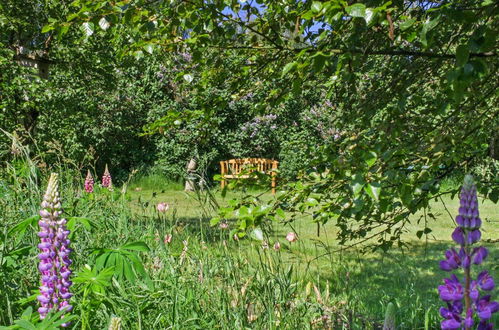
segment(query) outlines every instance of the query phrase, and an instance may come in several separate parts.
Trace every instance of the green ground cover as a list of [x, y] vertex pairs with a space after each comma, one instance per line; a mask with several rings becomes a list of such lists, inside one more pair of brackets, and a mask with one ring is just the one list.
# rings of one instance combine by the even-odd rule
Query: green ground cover
[[[209, 216], [215, 214], [209, 212], [196, 194], [176, 190], [134, 185], [132, 189], [130, 205], [135, 211], [146, 206], [150, 209], [159, 202], [169, 203], [171, 207], [166, 216], [171, 222], [181, 222], [191, 240], [205, 240], [209, 249], [220, 249], [220, 240], [230, 254], [237, 255], [257, 267], [263, 255], [269, 254], [278, 258], [283, 267], [293, 266], [293, 279], [296, 283], [298, 295], [319, 298], [311, 289], [315, 285], [322, 294], [327, 290], [328, 308], [340, 310], [345, 307], [343, 314], [361, 328], [368, 325], [374, 327], [381, 323], [387, 303], [395, 302], [401, 328], [423, 328], [425, 324], [431, 328], [436, 326], [438, 309], [441, 304], [438, 298], [436, 287], [447, 274], [437, 267], [445, 250], [454, 244], [449, 237], [455, 227], [452, 216], [457, 213], [459, 199], [447, 196], [432, 203], [430, 211], [435, 219], [427, 217], [427, 226], [432, 229], [431, 233], [418, 238], [416, 233], [425, 227], [423, 214], [416, 214], [402, 237], [407, 246], [404, 250], [393, 249], [385, 253], [364, 251], [361, 246], [344, 250], [336, 243], [335, 236], [336, 231], [333, 221], [321, 226], [317, 237], [317, 225], [312, 222], [310, 217], [304, 216], [290, 225], [274, 224], [270, 233], [265, 239], [270, 247], [267, 251], [261, 247], [262, 243], [248, 239], [237, 242], [232, 240], [227, 230], [208, 227]], [[497, 205], [485, 200], [479, 207], [483, 221], [483, 239], [491, 254], [487, 263], [495, 276], [499, 275], [498, 245], [491, 242], [499, 238]], [[217, 191], [214, 195], [219, 204], [223, 205], [231, 198], [242, 193], [230, 192], [224, 199]], [[288, 243], [284, 236], [290, 231], [295, 231], [300, 239], [294, 243]], [[281, 243], [281, 250], [277, 252], [271, 249], [275, 242]], [[214, 233], [211, 240], [207, 232]], [[269, 195], [263, 198], [274, 198]], [[181, 237], [185, 239], [185, 231]]]
[[[452, 219], [439, 201], [432, 204], [432, 211], [436, 218], [427, 224], [433, 231], [427, 236], [417, 237], [416, 233], [424, 227], [417, 214], [402, 239], [409, 245], [403, 251], [393, 248], [386, 253], [367, 251], [358, 246], [345, 250], [335, 240], [335, 226], [332, 222], [320, 227], [320, 236], [310, 217], [300, 217], [292, 224], [275, 223], [264, 233], [267, 249], [261, 241], [245, 238], [235, 241], [230, 232], [235, 223], [229, 222], [227, 229], [209, 225], [209, 220], [215, 213], [206, 194], [184, 193], [180, 184], [164, 185], [161, 177], [143, 179], [129, 185], [126, 193], [118, 186], [113, 192], [97, 187], [93, 194], [85, 194], [70, 173], [61, 172], [61, 193], [65, 215], [70, 221], [73, 268], [73, 329], [107, 329], [112, 315], [120, 318], [124, 329], [379, 329], [382, 325], [386, 308], [391, 301], [395, 304], [398, 329], [436, 329], [440, 321], [438, 310], [441, 305], [436, 288], [447, 274], [439, 270], [438, 263], [446, 249], [453, 245], [449, 237], [453, 227]], [[0, 217], [4, 226], [2, 233], [0, 267], [0, 325], [10, 325], [27, 309], [35, 307], [40, 275], [36, 268], [39, 241], [37, 219], [42, 192], [32, 176], [15, 176], [16, 180], [0, 180]], [[499, 276], [498, 245], [491, 242], [499, 237], [497, 206], [485, 201], [481, 207], [485, 243], [491, 253], [484, 266], [495, 276]], [[243, 191], [229, 192], [224, 199], [216, 189], [212, 189], [216, 204], [223, 206], [232, 198], [241, 196]], [[456, 213], [458, 201], [444, 198], [450, 214]], [[171, 207], [164, 213], [157, 212], [156, 204], [167, 202]], [[298, 233], [298, 241], [291, 243], [285, 237], [290, 230]], [[266, 193], [262, 198], [270, 200], [273, 196]], [[276, 242], [280, 243], [280, 250], [273, 249]], [[164, 241], [171, 234], [171, 241]], [[30, 319], [36, 320], [36, 312]]]

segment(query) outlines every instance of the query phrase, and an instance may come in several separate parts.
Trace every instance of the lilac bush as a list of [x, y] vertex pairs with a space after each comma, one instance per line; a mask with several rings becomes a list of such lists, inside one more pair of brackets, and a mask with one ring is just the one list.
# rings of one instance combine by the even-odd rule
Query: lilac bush
[[[70, 292], [70, 287], [72, 283], [70, 279], [71, 272], [69, 266], [72, 264], [69, 256], [71, 250], [69, 246], [70, 242], [68, 238], [69, 232], [66, 227], [66, 219], [60, 218], [62, 211], [61, 202], [58, 190], [58, 174], [52, 173], [49, 180], [47, 188], [41, 206], [39, 226], [40, 230], [38, 235], [42, 241], [37, 245], [40, 250], [38, 268], [41, 274], [41, 279], [40, 294], [37, 298], [40, 304], [38, 311], [42, 320], [51, 311], [58, 311], [63, 310], [69, 312], [73, 309], [69, 302], [72, 295]], [[69, 324], [63, 324], [64, 327]]]
[[469, 329], [478, 323], [477, 330], [493, 330], [493, 325], [490, 321], [492, 314], [499, 310], [499, 303], [491, 300], [491, 296], [486, 293], [493, 290], [495, 285], [492, 276], [485, 270], [479, 273], [476, 280], [472, 278], [471, 269], [472, 265], [479, 265], [487, 258], [488, 250], [484, 247], [474, 247], [473, 244], [477, 243], [481, 237], [480, 227], [482, 222], [479, 216], [476, 186], [471, 175], [467, 175], [461, 188], [459, 214], [456, 218], [457, 227], [452, 234], [452, 239], [460, 246], [458, 251], [454, 247], [445, 252], [445, 260], [440, 261], [440, 268], [445, 271], [451, 271], [462, 268], [464, 273], [463, 282], [454, 274], [444, 280], [444, 284], [438, 287], [440, 297], [448, 306], [440, 308], [440, 314], [444, 319], [441, 323], [441, 329]]

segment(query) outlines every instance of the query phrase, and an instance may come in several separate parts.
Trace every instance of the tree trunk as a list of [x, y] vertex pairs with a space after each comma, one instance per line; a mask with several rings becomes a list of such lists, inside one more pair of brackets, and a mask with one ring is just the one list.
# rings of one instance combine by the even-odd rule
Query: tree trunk
[[193, 158], [195, 157], [191, 158], [187, 165], [186, 172], [187, 170], [187, 176], [185, 184], [184, 191], [194, 191], [195, 189], [195, 183], [193, 179], [193, 176], [196, 171], [197, 167], [197, 162], [195, 158]]

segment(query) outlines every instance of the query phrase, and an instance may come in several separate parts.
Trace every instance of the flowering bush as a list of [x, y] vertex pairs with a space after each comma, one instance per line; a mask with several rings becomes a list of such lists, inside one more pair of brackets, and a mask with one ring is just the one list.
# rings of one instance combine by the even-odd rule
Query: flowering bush
[[489, 253], [485, 247], [472, 247], [472, 245], [480, 240], [481, 236], [480, 227], [482, 222], [479, 217], [476, 187], [471, 176], [467, 174], [461, 192], [459, 214], [456, 218], [457, 227], [452, 234], [452, 239], [461, 246], [458, 252], [453, 247], [445, 252], [445, 259], [440, 262], [441, 270], [452, 271], [460, 268], [464, 269], [464, 282], [460, 281], [458, 277], [454, 274], [444, 280], [444, 284], [438, 287], [440, 298], [447, 303], [447, 307], [442, 307], [439, 312], [444, 319], [441, 323], [442, 329], [470, 329], [475, 323], [475, 314], [479, 319], [478, 329], [493, 329], [493, 325], [489, 321], [493, 313], [499, 311], [499, 303], [491, 300], [491, 296], [483, 293], [494, 289], [494, 280], [487, 271], [480, 272], [474, 281], [471, 275], [471, 264], [480, 265]]

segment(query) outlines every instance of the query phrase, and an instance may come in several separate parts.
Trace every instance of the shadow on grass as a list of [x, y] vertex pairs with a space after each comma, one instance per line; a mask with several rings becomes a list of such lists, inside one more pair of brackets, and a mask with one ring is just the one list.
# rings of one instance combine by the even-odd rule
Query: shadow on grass
[[[321, 280], [330, 282], [334, 294], [344, 297], [354, 306], [358, 308], [360, 315], [379, 315], [379, 319], [374, 324], [381, 322], [387, 305], [392, 301], [397, 307], [397, 312], [399, 328], [406, 329], [424, 329], [425, 316], [431, 328], [437, 328], [440, 320], [438, 309], [444, 305], [439, 299], [437, 288], [449, 274], [439, 269], [439, 261], [443, 259], [444, 251], [452, 246], [452, 242], [429, 242], [428, 244], [412, 243], [409, 251], [392, 250], [386, 253], [378, 253], [362, 254], [357, 251], [347, 251], [331, 259], [330, 271], [324, 266], [319, 269]], [[475, 277], [481, 270], [486, 269], [497, 279], [499, 275], [498, 245], [485, 244], [490, 253], [483, 265], [475, 267], [473, 273]], [[497, 314], [494, 319], [495, 323], [499, 322]], [[463, 274], [455, 271], [459, 278]]]

